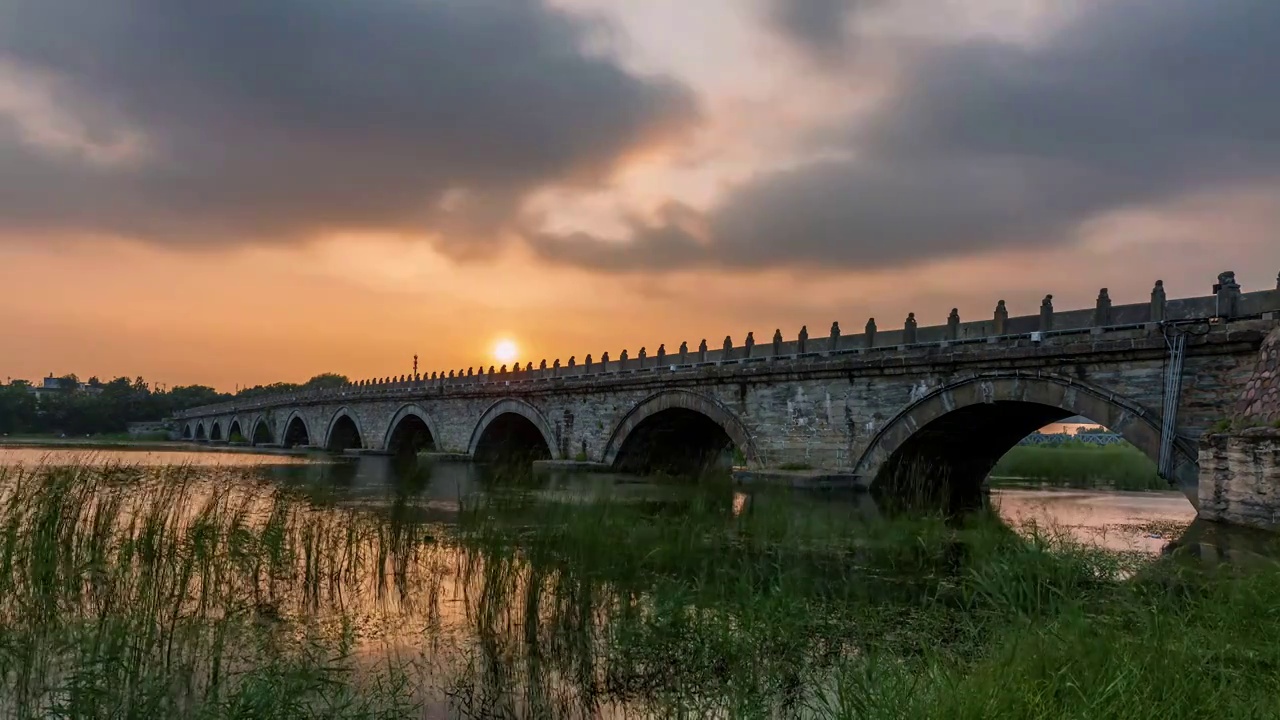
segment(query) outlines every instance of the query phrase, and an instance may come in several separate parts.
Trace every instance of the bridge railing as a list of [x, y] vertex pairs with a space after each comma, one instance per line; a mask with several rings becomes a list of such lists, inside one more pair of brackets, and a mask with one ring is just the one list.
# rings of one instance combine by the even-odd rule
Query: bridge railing
[[1230, 272], [1221, 274], [1211, 296], [1166, 300], [1162, 282], [1157, 280], [1148, 303], [1112, 305], [1107, 288], [1101, 289], [1094, 308], [1056, 312], [1050, 295], [1045, 297], [1038, 314], [1009, 317], [1004, 301], [999, 301], [990, 319], [962, 322], [953, 308], [946, 324], [920, 327], [912, 312], [901, 328], [880, 330], [874, 318], [868, 321], [862, 333], [845, 335], [834, 322], [826, 337], [811, 337], [803, 327], [795, 340], [782, 340], [780, 329], [766, 342], [758, 342], [749, 334], [749, 341], [736, 346], [728, 336], [715, 351], [702, 342], [696, 350], [683, 347], [673, 352], [661, 345], [651, 353], [643, 346], [633, 358], [625, 349], [615, 358], [608, 353], [560, 362], [489, 367], [434, 372], [429, 375], [388, 377], [358, 381], [336, 389], [313, 390], [258, 397], [191, 409], [174, 415], [179, 419], [230, 413], [266, 407], [314, 402], [401, 396], [434, 388], [462, 389], [496, 383], [519, 384], [578, 379], [600, 379], [644, 372], [676, 372], [713, 366], [743, 365], [934, 345], [941, 346], [1009, 342], [1036, 336], [1046, 339], [1070, 335], [1109, 332], [1158, 324], [1182, 324], [1218, 318], [1233, 319], [1280, 315], [1280, 275], [1275, 289], [1243, 293]]

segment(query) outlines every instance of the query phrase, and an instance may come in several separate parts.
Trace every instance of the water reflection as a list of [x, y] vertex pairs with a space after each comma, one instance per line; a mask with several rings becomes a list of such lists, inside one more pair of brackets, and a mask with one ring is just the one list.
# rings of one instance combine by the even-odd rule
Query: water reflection
[[991, 502], [1005, 522], [1022, 531], [1066, 535], [1079, 542], [1117, 551], [1136, 552], [1152, 555], [1160, 553], [1168, 544], [1177, 539], [1196, 517], [1196, 512], [1188, 500], [1179, 492], [1086, 491], [1070, 489], [1001, 489], [991, 491]]
[[[183, 615], [220, 623], [248, 611], [253, 633], [280, 633], [283, 645], [318, 626], [356, 647], [352, 656], [370, 672], [392, 659], [413, 669], [411, 686], [428, 716], [503, 717], [605, 717], [696, 712], [689, 699], [711, 703], [719, 717], [763, 716], [762, 709], [792, 711], [815, 698], [836, 663], [876, 650], [909, 660], [942, 650], [963, 658], [988, 634], [968, 612], [974, 588], [961, 588], [968, 548], [939, 523], [886, 522], [869, 494], [783, 492], [687, 482], [652, 482], [625, 475], [520, 474], [468, 464], [371, 457], [339, 460], [196, 453], [182, 456], [196, 471], [176, 485], [157, 474], [86, 486], [91, 492], [117, 496], [119, 507], [95, 497], [84, 505], [94, 541], [109, 535], [91, 513], [120, 508], [119, 532], [134, 533], [133, 519], [161, 513], [168, 567], [199, 567], [202, 574], [188, 585], [164, 586], [165, 596], [179, 598]], [[1157, 552], [1176, 528], [1191, 515], [1185, 499], [1157, 494], [999, 490], [992, 502], [1008, 524], [1064, 531], [1112, 548], [1120, 537], [1139, 540], [1120, 549]], [[173, 454], [0, 452], [0, 464], [114, 462], [169, 466]], [[81, 579], [84, 558], [69, 556], [59, 587], [126, 580], [114, 591], [131, 593], [135, 577], [124, 574]], [[71, 593], [59, 611], [92, 617], [100, 586]], [[207, 645], [190, 653], [199, 678]], [[225, 551], [209, 552], [210, 537], [226, 543]], [[72, 553], [93, 543], [58, 543]]]
[[[251, 469], [254, 475], [299, 492], [315, 503], [349, 506], [390, 506], [398, 500], [402, 507], [411, 500], [413, 516], [421, 521], [447, 522], [455, 518], [464, 499], [511, 486], [511, 475], [475, 464], [372, 456], [344, 458], [320, 454], [305, 456], [216, 451], [94, 450], [0, 447], [0, 466], [85, 463], [135, 465], [146, 467], [185, 466]], [[999, 488], [990, 492], [991, 505], [1010, 526], [1025, 532], [1064, 534], [1075, 540], [1113, 550], [1159, 554], [1195, 520], [1195, 510], [1180, 493]], [[641, 502], [678, 508], [695, 489], [678, 483], [655, 483], [633, 475], [610, 473], [584, 475], [553, 471], [519, 479], [519, 484], [540, 499], [569, 503], [591, 502], [605, 496], [616, 502]], [[791, 512], [804, 515], [840, 514], [856, 518], [875, 518], [881, 513], [872, 496], [865, 493], [795, 492], [780, 500], [776, 493], [759, 500], [750, 489], [739, 489], [725, 496], [731, 515], [740, 515], [754, 502], [784, 503]]]
[[[1076, 541], [1113, 550], [1158, 554], [1196, 518], [1194, 509], [1181, 493], [1026, 489], [1001, 488], [990, 492], [990, 504], [1010, 526], [1020, 531], [1069, 536]], [[406, 461], [378, 456], [338, 462], [264, 466], [261, 473], [282, 485], [309, 490], [314, 499], [353, 505], [375, 504], [409, 496], [431, 510], [430, 518], [443, 521], [456, 514], [463, 499], [507, 487], [485, 466], [455, 462]], [[539, 500], [567, 503], [591, 503], [605, 496], [612, 502], [641, 502], [655, 512], [664, 507], [677, 513], [692, 494], [705, 491], [677, 483], [655, 483], [635, 476], [615, 473], [574, 474], [563, 471], [548, 471], [531, 478], [521, 478], [521, 487]], [[882, 513], [871, 493], [830, 491], [763, 494], [740, 487], [723, 495], [727, 513], [736, 517], [765, 502], [784, 506], [786, 512], [813, 519], [828, 515], [852, 519], [874, 519]]]

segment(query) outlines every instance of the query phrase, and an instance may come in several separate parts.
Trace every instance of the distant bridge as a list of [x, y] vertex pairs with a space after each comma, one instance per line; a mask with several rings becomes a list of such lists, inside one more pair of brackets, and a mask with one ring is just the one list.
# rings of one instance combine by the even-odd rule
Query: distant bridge
[[1055, 433], [1041, 433], [1037, 432], [1027, 436], [1021, 440], [1019, 444], [1026, 445], [1058, 445], [1066, 443], [1078, 443], [1103, 446], [1119, 444], [1126, 442], [1122, 435], [1115, 433], [1081, 433], [1077, 434]]
[[1262, 340], [1280, 321], [1280, 288], [1243, 293], [1231, 273], [1223, 273], [1210, 296], [1168, 301], [1158, 281], [1147, 303], [1113, 306], [1105, 288], [1093, 308], [1058, 313], [1047, 295], [1037, 314], [1011, 317], [1001, 300], [990, 318], [963, 323], [953, 309], [945, 324], [920, 328], [913, 313], [897, 329], [880, 329], [873, 318], [859, 334], [843, 334], [835, 322], [826, 337], [810, 337], [806, 328], [796, 337], [734, 343], [727, 337], [719, 349], [665, 349], [553, 362], [363, 381], [342, 388], [239, 400], [179, 413], [183, 437], [214, 443], [242, 437], [248, 444], [390, 454], [427, 449], [485, 459], [517, 456], [586, 461], [634, 471], [695, 467], [732, 446], [747, 467], [765, 469], [805, 465], [840, 472], [850, 485], [865, 485], [921, 468], [953, 485], [976, 487], [1006, 450], [1044, 426], [1081, 414], [1143, 450], [1195, 502], [1198, 436], [1232, 411], [1253, 366]]

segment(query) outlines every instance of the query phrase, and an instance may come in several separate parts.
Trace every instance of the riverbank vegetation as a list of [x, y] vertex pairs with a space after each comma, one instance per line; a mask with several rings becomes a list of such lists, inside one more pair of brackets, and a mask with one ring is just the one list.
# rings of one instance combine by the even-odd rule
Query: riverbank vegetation
[[338, 386], [348, 382], [347, 377], [330, 373], [316, 376], [304, 384], [280, 383], [243, 389], [234, 394], [222, 393], [206, 386], [181, 386], [160, 390], [140, 377], [132, 380], [121, 377], [105, 383], [94, 377], [83, 383], [74, 375], [56, 379], [38, 388], [26, 381], [18, 380], [0, 386], [0, 435], [72, 436], [125, 434], [129, 423], [158, 421], [185, 409], [236, 399], [246, 399], [268, 394]]
[[1017, 445], [1003, 456], [991, 473], [992, 484], [1031, 483], [1062, 487], [1083, 488], [1104, 488], [1122, 490], [1170, 490], [1169, 483], [1159, 477], [1155, 463], [1136, 447], [1128, 443], [1099, 445], [1076, 441], [1054, 444], [1032, 445]]
[[1047, 534], [1018, 535], [985, 514], [958, 523], [935, 517], [857, 517], [845, 503], [784, 493], [736, 495], [730, 487], [679, 487], [654, 495], [567, 494], [527, 482], [459, 500], [448, 514], [403, 489], [380, 503], [345, 507], [329, 488], [287, 488], [216, 469], [106, 467], [0, 468], [0, 714], [19, 717], [441, 717], [589, 717], [609, 708], [627, 717], [946, 717], [1107, 718], [1274, 717], [1280, 683], [1280, 570], [1273, 566], [1208, 568], [1171, 557], [1153, 560], [1102, 552]]

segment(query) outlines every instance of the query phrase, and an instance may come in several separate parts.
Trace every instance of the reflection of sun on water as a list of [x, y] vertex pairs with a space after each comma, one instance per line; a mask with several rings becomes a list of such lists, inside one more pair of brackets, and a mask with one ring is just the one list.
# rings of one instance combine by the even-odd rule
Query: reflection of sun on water
[[497, 342], [494, 348], [494, 356], [499, 362], [506, 363], [510, 363], [517, 358], [518, 349], [514, 341], [508, 339], [504, 339]]

